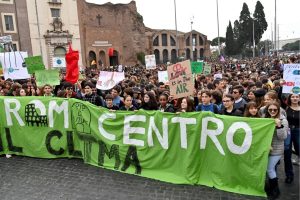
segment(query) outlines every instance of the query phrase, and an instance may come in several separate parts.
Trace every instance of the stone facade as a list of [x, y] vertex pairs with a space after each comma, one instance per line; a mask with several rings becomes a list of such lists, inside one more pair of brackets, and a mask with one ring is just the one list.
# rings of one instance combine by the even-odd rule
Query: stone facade
[[[64, 59], [65, 55], [69, 47], [69, 43], [72, 43], [73, 50], [81, 51], [79, 28], [77, 9], [77, 2], [73, 0], [49, 0], [45, 1], [31, 0], [26, 0], [28, 12], [28, 16], [30, 31], [30, 38], [33, 49], [33, 55], [42, 55], [44, 64], [47, 68], [60, 67], [64, 67], [64, 65], [57, 65], [53, 60], [60, 59]], [[79, 61], [79, 66], [82, 66], [81, 55]]]
[[[1, 16], [0, 25], [0, 36], [12, 35], [12, 41], [13, 45], [17, 48], [15, 50], [28, 52], [28, 56], [32, 55], [32, 48], [30, 40], [29, 27], [28, 18], [27, 13], [26, 0], [16, 0], [4, 1], [0, 0], [0, 18]], [[6, 28], [5, 24], [4, 15], [10, 15], [12, 16], [14, 29], [13, 31], [7, 31]]]
[[[128, 4], [116, 4], [108, 3], [101, 5], [88, 3], [83, 0], [78, 0], [78, 8], [81, 40], [83, 62], [86, 66], [90, 66], [93, 61], [97, 61], [98, 65], [102, 65], [106, 66], [110, 65], [123, 64], [130, 65], [138, 63], [137, 58], [137, 53], [142, 52], [146, 54], [156, 54], [158, 63], [175, 62], [177, 55], [183, 59], [188, 58], [196, 60], [210, 55], [210, 43], [207, 39], [207, 36], [195, 31], [185, 33], [178, 31], [176, 40], [176, 30], [158, 30], [145, 27], [142, 16], [137, 11], [136, 4], [133, 0]], [[162, 37], [168, 38], [166, 44], [162, 44]], [[114, 55], [109, 57], [109, 51], [114, 49]], [[158, 45], [153, 45], [157, 36], [159, 41]], [[195, 37], [195, 46], [192, 45], [192, 37]], [[190, 40], [190, 44], [187, 44], [186, 40]], [[188, 55], [190, 51], [190, 58]], [[178, 49], [178, 55], [176, 49]]]
[[[137, 11], [135, 2], [133, 1], [128, 4], [114, 4], [108, 3], [101, 5], [94, 4], [85, 2], [84, 0], [78, 0], [78, 7], [81, 41], [81, 45], [83, 49], [83, 62], [89, 67], [93, 60], [101, 63], [105, 66], [109, 65], [124, 64], [134, 64], [137, 62], [136, 53], [140, 52], [144, 52], [145, 42], [145, 27], [143, 23], [142, 17]], [[108, 56], [110, 47], [113, 48], [114, 56]]]

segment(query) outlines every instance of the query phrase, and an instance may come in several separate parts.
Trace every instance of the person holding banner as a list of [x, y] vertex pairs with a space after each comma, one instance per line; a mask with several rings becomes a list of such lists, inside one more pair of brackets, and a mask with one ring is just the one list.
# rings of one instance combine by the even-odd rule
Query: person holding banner
[[158, 109], [158, 105], [155, 97], [153, 93], [151, 92], [147, 92], [144, 96], [141, 108], [145, 110], [156, 110]]
[[267, 170], [269, 181], [270, 190], [268, 191], [267, 192], [272, 199], [277, 199], [280, 194], [280, 190], [279, 190], [277, 173], [275, 168], [282, 155], [284, 152], [284, 140], [287, 138], [288, 122], [280, 113], [280, 107], [279, 103], [275, 102], [272, 102], [266, 106], [266, 111], [265, 118], [273, 118], [275, 121], [276, 128], [273, 137], [272, 141], [271, 148], [269, 155]]
[[212, 95], [210, 91], [208, 90], [203, 90], [205, 91], [200, 91], [198, 92], [198, 96], [200, 96], [201, 100], [202, 104], [201, 102], [196, 108], [196, 111], [209, 111], [214, 113], [217, 114], [219, 113], [217, 105], [216, 105], [212, 103], [211, 104]]
[[103, 108], [104, 104], [102, 98], [95, 93], [94, 94], [92, 88], [96, 88], [96, 86], [90, 82], [87, 82], [84, 87], [85, 94], [82, 98], [83, 101], [87, 101], [97, 106], [102, 106]]
[[52, 94], [53, 89], [51, 85], [47, 84], [45, 84], [42, 90], [43, 92], [43, 96], [51, 97], [55, 96]]
[[119, 110], [119, 107], [113, 104], [113, 96], [111, 94], [107, 94], [105, 97], [105, 100], [106, 108], [113, 111], [118, 110]]
[[124, 99], [124, 106], [122, 106], [119, 110], [134, 111], [138, 109], [134, 106], [133, 106], [132, 102], [133, 100], [131, 96], [129, 95], [127, 95]]
[[179, 112], [193, 112], [194, 110], [194, 106], [193, 99], [189, 97], [184, 97], [181, 101], [180, 107], [178, 111]]
[[168, 103], [169, 96], [167, 94], [163, 93], [159, 96], [159, 105], [160, 103], [158, 110], [160, 110], [162, 112], [169, 112], [174, 113], [175, 111], [174, 106], [172, 104]]

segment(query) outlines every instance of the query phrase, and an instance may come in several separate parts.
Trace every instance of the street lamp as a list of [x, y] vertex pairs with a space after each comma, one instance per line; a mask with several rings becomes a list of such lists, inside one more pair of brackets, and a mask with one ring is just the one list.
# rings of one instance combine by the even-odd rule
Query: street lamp
[[218, 5], [218, 0], [216, 0], [217, 10], [217, 21], [218, 35], [218, 51], [220, 57], [220, 44], [219, 29], [219, 20]]
[[176, 4], [176, 0], [174, 0], [174, 4], [175, 16], [175, 22], [176, 36], [176, 55], [177, 53], [176, 58], [177, 56], [176, 60], [177, 60], [179, 56], [178, 47], [178, 37], [177, 22], [177, 17]]
[[254, 31], [255, 33], [254, 28], [254, 15], [253, 17], [253, 21], [252, 19], [253, 23], [253, 34], [252, 32], [253, 36], [253, 59], [255, 56], [255, 36]]

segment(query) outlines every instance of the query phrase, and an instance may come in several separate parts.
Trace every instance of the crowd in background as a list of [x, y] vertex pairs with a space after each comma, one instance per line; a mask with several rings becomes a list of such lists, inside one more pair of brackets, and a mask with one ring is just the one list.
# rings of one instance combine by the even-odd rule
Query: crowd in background
[[[75, 98], [87, 101], [97, 106], [107, 107], [110, 110], [123, 110], [132, 111], [140, 109], [149, 110], [158, 110], [162, 112], [173, 112], [171, 113], [209, 111], [216, 114], [260, 118], [274, 118], [276, 126], [270, 151], [267, 174], [269, 179], [269, 187], [265, 189], [269, 195], [275, 198], [279, 196], [278, 179], [276, 172], [276, 166], [283, 153], [284, 161], [286, 177], [285, 182], [290, 185], [294, 180], [292, 156], [292, 150], [299, 157], [299, 151], [300, 131], [299, 127], [300, 113], [300, 98], [299, 94], [282, 94], [282, 87], [285, 81], [282, 79], [283, 71], [283, 65], [287, 63], [300, 63], [300, 56], [296, 57], [265, 57], [234, 61], [228, 58], [225, 62], [209, 59], [205, 61], [212, 66], [212, 73], [208, 75], [199, 74], [195, 76], [194, 92], [192, 96], [176, 99], [171, 95], [168, 85], [158, 81], [158, 71], [163, 71], [167, 69], [167, 65], [158, 65], [155, 70], [146, 70], [145, 66], [140, 65], [124, 67], [125, 79], [108, 91], [102, 91], [96, 88], [99, 75], [99, 71], [117, 71], [119, 67], [91, 67], [86, 69], [83, 73], [84, 78], [73, 84], [64, 81], [64, 72], [60, 74], [61, 81], [60, 85], [54, 86], [46, 84], [42, 87], [37, 87], [34, 77], [28, 80], [22, 80], [14, 81], [2, 78], [0, 82], [0, 96], [52, 96], [66, 98]], [[216, 73], [222, 74], [222, 78], [213, 79]], [[299, 158], [294, 163], [299, 165]]]

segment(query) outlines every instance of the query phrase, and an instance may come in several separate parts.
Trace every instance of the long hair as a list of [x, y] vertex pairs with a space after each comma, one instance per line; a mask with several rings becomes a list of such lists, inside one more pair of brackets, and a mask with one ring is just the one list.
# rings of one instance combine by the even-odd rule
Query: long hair
[[280, 118], [280, 107], [279, 103], [275, 102], [274, 102], [267, 104], [266, 109], [266, 113], [265, 111], [266, 115], [265, 113], [265, 118], [271, 118], [271, 115], [270, 115], [268, 110], [271, 105], [273, 105], [277, 107], [278, 111], [277, 112], [277, 116], [276, 114], [275, 118]]
[[[183, 99], [185, 99], [187, 103], [187, 105], [186, 112], [190, 112], [194, 111], [194, 102], [191, 98], [187, 97], [183, 97], [185, 98], [182, 98], [181, 103]], [[181, 106], [180, 105], [180, 110], [182, 110]]]
[[144, 95], [148, 95], [149, 97], [149, 101], [148, 103], [144, 102], [144, 98], [143, 100], [142, 107], [147, 104], [147, 105], [150, 109], [157, 110], [158, 106], [158, 105], [155, 95], [154, 96], [153, 92], [148, 92]]
[[[255, 117], [259, 118], [260, 116], [259, 111], [258, 113], [259, 109], [259, 108], [256, 102], [252, 101], [248, 102], [250, 103], [247, 103], [244, 114], [244, 117]], [[257, 112], [255, 116], [251, 115], [249, 111], [252, 107], [253, 109], [253, 107], [257, 108]]]

